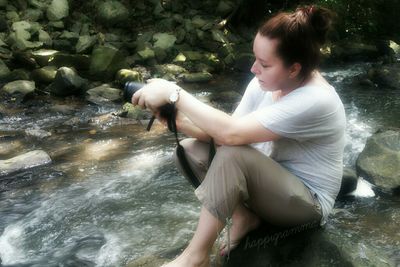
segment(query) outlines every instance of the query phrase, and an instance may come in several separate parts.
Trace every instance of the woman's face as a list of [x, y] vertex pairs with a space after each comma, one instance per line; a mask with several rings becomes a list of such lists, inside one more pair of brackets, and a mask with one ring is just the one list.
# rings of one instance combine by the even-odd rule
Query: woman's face
[[278, 43], [278, 39], [271, 39], [267, 37], [257, 34], [254, 41], [253, 48], [253, 52], [256, 58], [254, 63], [251, 68], [251, 72], [256, 76], [262, 89], [268, 91], [272, 91], [284, 89], [288, 86], [289, 82], [289, 69], [285, 67], [283, 62], [278, 56], [276, 52], [276, 48]]

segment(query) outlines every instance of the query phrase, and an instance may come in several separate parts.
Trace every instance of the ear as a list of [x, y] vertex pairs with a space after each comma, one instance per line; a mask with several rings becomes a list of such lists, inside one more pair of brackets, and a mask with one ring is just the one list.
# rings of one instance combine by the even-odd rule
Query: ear
[[298, 77], [299, 74], [302, 68], [301, 64], [300, 64], [296, 62], [297, 63], [292, 64], [289, 69], [289, 78], [293, 79], [297, 77]]

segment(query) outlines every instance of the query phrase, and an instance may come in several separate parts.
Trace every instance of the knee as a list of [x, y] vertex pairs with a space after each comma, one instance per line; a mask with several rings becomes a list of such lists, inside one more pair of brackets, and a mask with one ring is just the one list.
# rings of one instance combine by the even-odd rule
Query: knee
[[243, 155], [243, 151], [247, 148], [247, 146], [241, 145], [237, 146], [223, 145], [219, 147], [218, 148], [216, 153], [220, 156], [220, 157], [232, 159], [233, 158], [237, 158]]
[[[195, 151], [194, 146], [195, 148], [196, 142], [200, 142], [197, 139], [193, 138], [185, 138], [179, 142], [181, 146], [183, 146], [184, 149], [186, 153], [192, 154], [193, 151]], [[177, 148], [178, 148], [177, 146], [174, 150], [173, 155], [174, 159], [177, 160], [178, 156], [177, 155]]]

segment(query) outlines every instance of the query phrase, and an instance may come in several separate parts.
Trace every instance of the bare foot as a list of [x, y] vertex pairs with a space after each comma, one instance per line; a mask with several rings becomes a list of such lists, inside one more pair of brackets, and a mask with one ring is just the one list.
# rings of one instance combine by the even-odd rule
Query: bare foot
[[249, 232], [255, 229], [260, 225], [261, 221], [260, 217], [253, 213], [249, 211], [247, 215], [243, 217], [233, 217], [232, 225], [229, 231], [230, 233], [230, 237], [229, 248], [228, 245], [228, 240], [227, 231], [224, 235], [223, 239], [223, 243], [220, 247], [220, 256], [226, 255], [231, 250], [232, 250], [238, 246], [242, 238]]
[[162, 265], [161, 267], [209, 267], [210, 265], [210, 259], [208, 255], [204, 257], [190, 252], [186, 249], [185, 250], [181, 255], [180, 255], [172, 261], [168, 263]]

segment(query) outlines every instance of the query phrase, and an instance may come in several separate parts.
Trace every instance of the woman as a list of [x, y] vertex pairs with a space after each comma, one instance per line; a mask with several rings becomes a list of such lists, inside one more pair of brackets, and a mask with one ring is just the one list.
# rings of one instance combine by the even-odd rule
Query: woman
[[[161, 79], [154, 80], [133, 95], [132, 102], [157, 113], [157, 108], [172, 100], [179, 111], [177, 122], [178, 130], [192, 137], [182, 141], [190, 164], [203, 183], [194, 191], [203, 205], [195, 234], [187, 247], [180, 256], [165, 266], [208, 266], [210, 249], [229, 218], [233, 218], [229, 242], [220, 247], [220, 253], [224, 255], [237, 245], [248, 232], [258, 227], [262, 220], [282, 226], [292, 226], [314, 221], [324, 225], [333, 205], [341, 184], [343, 151], [345, 142], [344, 137], [346, 121], [343, 105], [335, 90], [317, 71], [321, 47], [331, 24], [332, 14], [329, 10], [312, 6], [298, 9], [292, 13], [280, 13], [271, 18], [260, 27], [254, 40], [253, 51], [256, 59], [250, 71], [256, 76], [249, 84], [239, 105], [232, 116], [203, 103], [175, 84]], [[214, 159], [207, 170], [208, 141], [212, 137], [218, 146]]]

